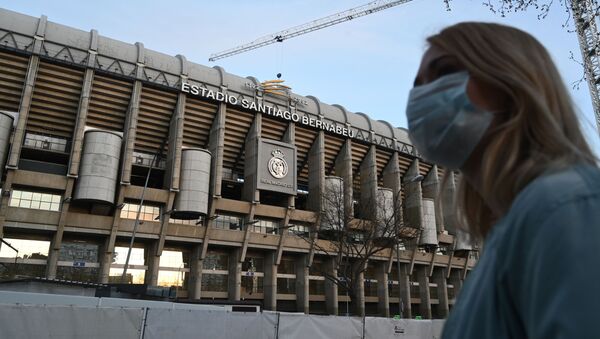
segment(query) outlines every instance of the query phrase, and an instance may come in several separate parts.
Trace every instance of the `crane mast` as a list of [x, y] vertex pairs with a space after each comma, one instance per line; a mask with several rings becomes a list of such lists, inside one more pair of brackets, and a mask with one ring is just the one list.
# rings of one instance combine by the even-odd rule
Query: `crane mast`
[[253, 41], [224, 51], [212, 54], [209, 58], [210, 62], [231, 56], [279, 42], [308, 33], [328, 27], [387, 9], [408, 2], [412, 0], [378, 0], [347, 10], [330, 15], [313, 21], [264, 36]]
[[570, 3], [574, 21], [582, 55], [585, 77], [587, 81], [595, 115], [596, 126], [600, 136], [600, 100], [599, 96], [600, 90], [600, 38], [598, 34], [597, 19], [596, 12], [598, 8], [597, 0], [571, 0]]

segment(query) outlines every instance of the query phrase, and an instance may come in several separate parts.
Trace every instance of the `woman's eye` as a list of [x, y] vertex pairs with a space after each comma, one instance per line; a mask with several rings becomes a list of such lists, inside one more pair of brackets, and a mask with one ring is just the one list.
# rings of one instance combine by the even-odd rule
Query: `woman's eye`
[[437, 73], [437, 77], [439, 77], [450, 74], [458, 72], [460, 70], [458, 67], [451, 65], [448, 65], [438, 68]]

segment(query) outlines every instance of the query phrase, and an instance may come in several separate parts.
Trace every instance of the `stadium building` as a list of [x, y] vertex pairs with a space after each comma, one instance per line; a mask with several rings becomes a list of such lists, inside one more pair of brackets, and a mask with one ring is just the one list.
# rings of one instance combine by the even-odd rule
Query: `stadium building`
[[[30, 276], [98, 283], [120, 282], [134, 228], [135, 236], [126, 278], [131, 283], [174, 287], [178, 299], [221, 301], [259, 301], [265, 309], [323, 314], [344, 314], [349, 298], [344, 290], [324, 277], [323, 272], [336, 276], [335, 258], [324, 251], [330, 241], [319, 236], [325, 227], [321, 212], [329, 207], [323, 198], [326, 187], [335, 186], [343, 192], [345, 212], [360, 221], [372, 215], [374, 197], [401, 204], [403, 223], [416, 231], [414, 239], [392, 239], [394, 244], [372, 257], [362, 277], [358, 314], [390, 316], [402, 312], [403, 317], [446, 318], [465, 276], [476, 261], [465, 238], [456, 235], [450, 203], [438, 204], [438, 190], [447, 201], [456, 188], [452, 172], [447, 185], [440, 184], [444, 170], [421, 160], [408, 139], [406, 130], [347, 110], [342, 105], [328, 105], [311, 96], [270, 94], [256, 78], [231, 75], [220, 67], [208, 67], [144, 48], [142, 43], [131, 44], [50, 22], [46, 17], [36, 18], [0, 9], [0, 158], [2, 162], [0, 278]], [[361, 241], [361, 229], [357, 229], [355, 241]]]

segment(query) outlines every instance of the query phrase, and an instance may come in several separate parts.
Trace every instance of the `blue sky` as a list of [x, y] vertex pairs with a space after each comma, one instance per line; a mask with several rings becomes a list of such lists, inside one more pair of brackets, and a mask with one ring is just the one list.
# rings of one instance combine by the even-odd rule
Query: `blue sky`
[[211, 66], [220, 65], [228, 72], [242, 76], [254, 76], [261, 80], [273, 79], [279, 71], [296, 94], [316, 96], [325, 103], [340, 104], [350, 111], [367, 113], [371, 118], [386, 120], [397, 126], [406, 127], [405, 108], [407, 96], [425, 46], [424, 39], [446, 26], [461, 21], [477, 21], [498, 22], [518, 27], [532, 34], [546, 46], [555, 60], [580, 112], [581, 123], [594, 150], [600, 155], [600, 139], [596, 130], [588, 87], [585, 82], [578, 90], [571, 88], [571, 84], [582, 77], [582, 67], [568, 58], [571, 50], [577, 60], [581, 59], [577, 36], [563, 27], [568, 15], [564, 8], [555, 3], [548, 17], [538, 21], [538, 12], [532, 9], [519, 13], [512, 13], [503, 18], [482, 5], [483, 0], [454, 0], [451, 4], [452, 10], [448, 13], [442, 0], [417, 0], [374, 14], [308, 34], [274, 45], [211, 63], [207, 59], [211, 53], [230, 48], [268, 34], [366, 3], [368, 0], [322, 1], [311, 0], [197, 1], [58, 1], [0, 1], [0, 7], [39, 17], [43, 13], [52, 21], [85, 30], [97, 29], [101, 35], [131, 43], [143, 42], [146, 47], [170, 55], [183, 54], [191, 61]]

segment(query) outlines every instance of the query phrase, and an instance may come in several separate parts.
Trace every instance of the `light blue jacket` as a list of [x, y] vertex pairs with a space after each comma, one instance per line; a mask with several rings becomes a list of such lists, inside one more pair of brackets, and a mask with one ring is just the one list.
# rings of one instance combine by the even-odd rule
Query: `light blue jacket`
[[477, 265], [469, 275], [444, 327], [442, 338], [478, 339], [491, 338], [564, 338], [572, 339], [600, 338], [600, 169], [583, 165], [537, 178], [519, 193], [507, 214], [492, 229], [486, 239], [483, 252]]

